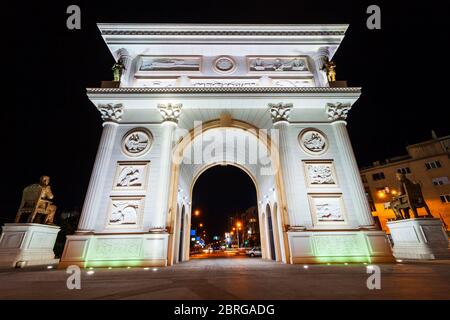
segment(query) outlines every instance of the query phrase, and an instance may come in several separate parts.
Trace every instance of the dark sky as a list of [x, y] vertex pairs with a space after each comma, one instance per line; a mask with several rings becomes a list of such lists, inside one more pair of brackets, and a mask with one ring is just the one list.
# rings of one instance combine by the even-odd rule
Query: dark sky
[[211, 237], [215, 235], [222, 236], [228, 226], [228, 222], [227, 218], [248, 208], [257, 205], [255, 185], [250, 177], [242, 170], [232, 165], [224, 166], [219, 165], [211, 168], [202, 173], [195, 183], [193, 191], [193, 200], [192, 202], [193, 210], [199, 209], [201, 213], [198, 218], [194, 217], [194, 224], [203, 223], [208, 235]]
[[[363, 94], [350, 113], [348, 128], [359, 164], [366, 165], [372, 161], [404, 153], [404, 145], [430, 138], [430, 130], [435, 129], [438, 135], [450, 134], [447, 92], [449, 75], [447, 47], [450, 38], [447, 11], [442, 7], [445, 2], [411, 1], [318, 1], [265, 2], [261, 1], [186, 1], [178, 3], [171, 1], [60, 1], [51, 4], [43, 1], [15, 1], [12, 9], [2, 11], [10, 16], [11, 20], [3, 30], [3, 79], [7, 84], [0, 110], [2, 148], [3, 198], [0, 219], [7, 221], [15, 216], [23, 187], [38, 180], [41, 174], [51, 175], [57, 205], [62, 209], [82, 206], [101, 132], [101, 121], [97, 112], [86, 97], [85, 88], [99, 86], [101, 80], [111, 79], [111, 68], [113, 61], [96, 27], [96, 22], [110, 22], [261, 23], [350, 23], [350, 28], [335, 58], [338, 73], [337, 78], [347, 80], [350, 86], [363, 86]], [[71, 4], [79, 4], [82, 11], [82, 29], [78, 31], [66, 30], [66, 7]], [[374, 31], [366, 29], [366, 7], [374, 3], [380, 5], [382, 12], [382, 29]]]

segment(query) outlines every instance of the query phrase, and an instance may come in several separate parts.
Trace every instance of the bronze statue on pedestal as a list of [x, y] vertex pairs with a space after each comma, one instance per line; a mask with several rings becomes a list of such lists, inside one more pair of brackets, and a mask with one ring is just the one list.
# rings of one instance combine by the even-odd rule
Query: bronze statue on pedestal
[[328, 58], [324, 65], [324, 69], [325, 69], [327, 74], [327, 78], [329, 82], [333, 82], [336, 81], [336, 69], [335, 71], [336, 66], [335, 62], [331, 61], [329, 61]]
[[417, 208], [425, 208], [427, 213], [427, 217], [431, 218], [433, 217], [426, 203], [422, 194], [421, 187], [418, 183], [414, 183], [407, 178], [405, 174], [397, 173], [396, 177], [400, 183], [399, 188], [399, 196], [393, 197], [390, 202], [390, 206], [393, 210], [396, 216], [396, 220], [406, 219], [410, 218], [409, 210], [411, 209], [413, 213], [414, 218], [418, 218]]
[[23, 191], [22, 200], [16, 216], [15, 222], [19, 223], [25, 214], [27, 218], [25, 222], [32, 223], [53, 224], [55, 213], [57, 207], [50, 202], [54, 197], [49, 184], [50, 182], [50, 177], [41, 175], [39, 184], [33, 184], [26, 187]]
[[120, 82], [123, 70], [125, 69], [125, 67], [121, 59], [119, 59], [117, 63], [114, 64], [112, 68], [114, 81], [119, 82]]

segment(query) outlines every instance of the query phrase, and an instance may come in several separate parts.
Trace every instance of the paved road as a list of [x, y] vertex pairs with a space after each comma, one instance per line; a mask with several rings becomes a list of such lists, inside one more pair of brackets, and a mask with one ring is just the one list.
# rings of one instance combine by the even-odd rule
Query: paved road
[[142, 268], [120, 269], [96, 269], [94, 275], [86, 275], [87, 269], [82, 272], [81, 290], [68, 290], [66, 286], [67, 275], [64, 270], [48, 270], [41, 268], [0, 271], [0, 299], [450, 299], [450, 261], [435, 263], [380, 265], [382, 271], [381, 290], [368, 290], [366, 285], [367, 275], [365, 265], [311, 265], [306, 269], [301, 265], [286, 265], [257, 258], [246, 258], [239, 255], [229, 258], [219, 257], [212, 259], [196, 259], [171, 267], [146, 270]]

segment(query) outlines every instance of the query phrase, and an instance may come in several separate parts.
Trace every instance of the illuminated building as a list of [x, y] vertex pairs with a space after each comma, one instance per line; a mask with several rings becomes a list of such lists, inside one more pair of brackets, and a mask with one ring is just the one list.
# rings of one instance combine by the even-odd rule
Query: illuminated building
[[[406, 146], [407, 155], [397, 157], [388, 159], [384, 162], [377, 161], [370, 167], [361, 169], [361, 176], [369, 198], [373, 215], [383, 230], [389, 231], [385, 223], [390, 219], [394, 219], [395, 215], [389, 207], [389, 202], [398, 192], [398, 183], [396, 179], [396, 172], [403, 173], [411, 180], [420, 183], [423, 195], [434, 217], [443, 219], [448, 231], [450, 227], [450, 136], [437, 138], [433, 133], [434, 138], [430, 140]], [[425, 216], [426, 213], [423, 208], [418, 210], [419, 215]]]

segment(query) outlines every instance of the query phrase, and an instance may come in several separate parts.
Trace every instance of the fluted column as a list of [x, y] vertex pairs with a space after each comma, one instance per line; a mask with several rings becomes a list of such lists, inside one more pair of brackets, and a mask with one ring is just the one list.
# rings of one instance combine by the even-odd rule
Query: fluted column
[[362, 181], [360, 177], [359, 171], [350, 140], [346, 127], [346, 120], [348, 112], [352, 106], [348, 104], [335, 103], [337, 104], [328, 104], [327, 109], [328, 119], [332, 121], [332, 125], [337, 146], [346, 178], [349, 188], [352, 192], [352, 202], [356, 211], [357, 218], [361, 228], [374, 228], [374, 223], [370, 208]]
[[[279, 151], [279, 170], [281, 170], [281, 174], [284, 187], [284, 192], [286, 199], [286, 203], [289, 220], [289, 224], [298, 226], [299, 222], [298, 208], [296, 208], [295, 195], [296, 186], [293, 173], [291, 171], [295, 163], [290, 157], [289, 148], [291, 147], [288, 136], [289, 118], [290, 112], [293, 106], [290, 104], [277, 103], [279, 104], [269, 104], [273, 125], [278, 130], [279, 136], [279, 143], [278, 147]], [[282, 214], [284, 208], [280, 207], [279, 209]]]
[[99, 203], [103, 193], [103, 189], [107, 171], [109, 167], [109, 163], [114, 145], [117, 131], [118, 123], [121, 119], [123, 112], [123, 106], [120, 104], [107, 104], [105, 105], [99, 105], [98, 108], [104, 121], [102, 134], [89, 184], [80, 219], [77, 232], [93, 232], [95, 228], [96, 218], [98, 213]]
[[172, 156], [175, 130], [177, 126], [182, 106], [181, 104], [167, 104], [161, 104], [157, 106], [163, 119], [161, 124], [162, 128], [161, 140], [160, 163], [160, 171], [159, 188], [157, 200], [156, 216], [150, 229], [151, 232], [157, 232], [166, 231], [166, 224], [169, 207], [169, 200], [171, 176], [172, 160]]

